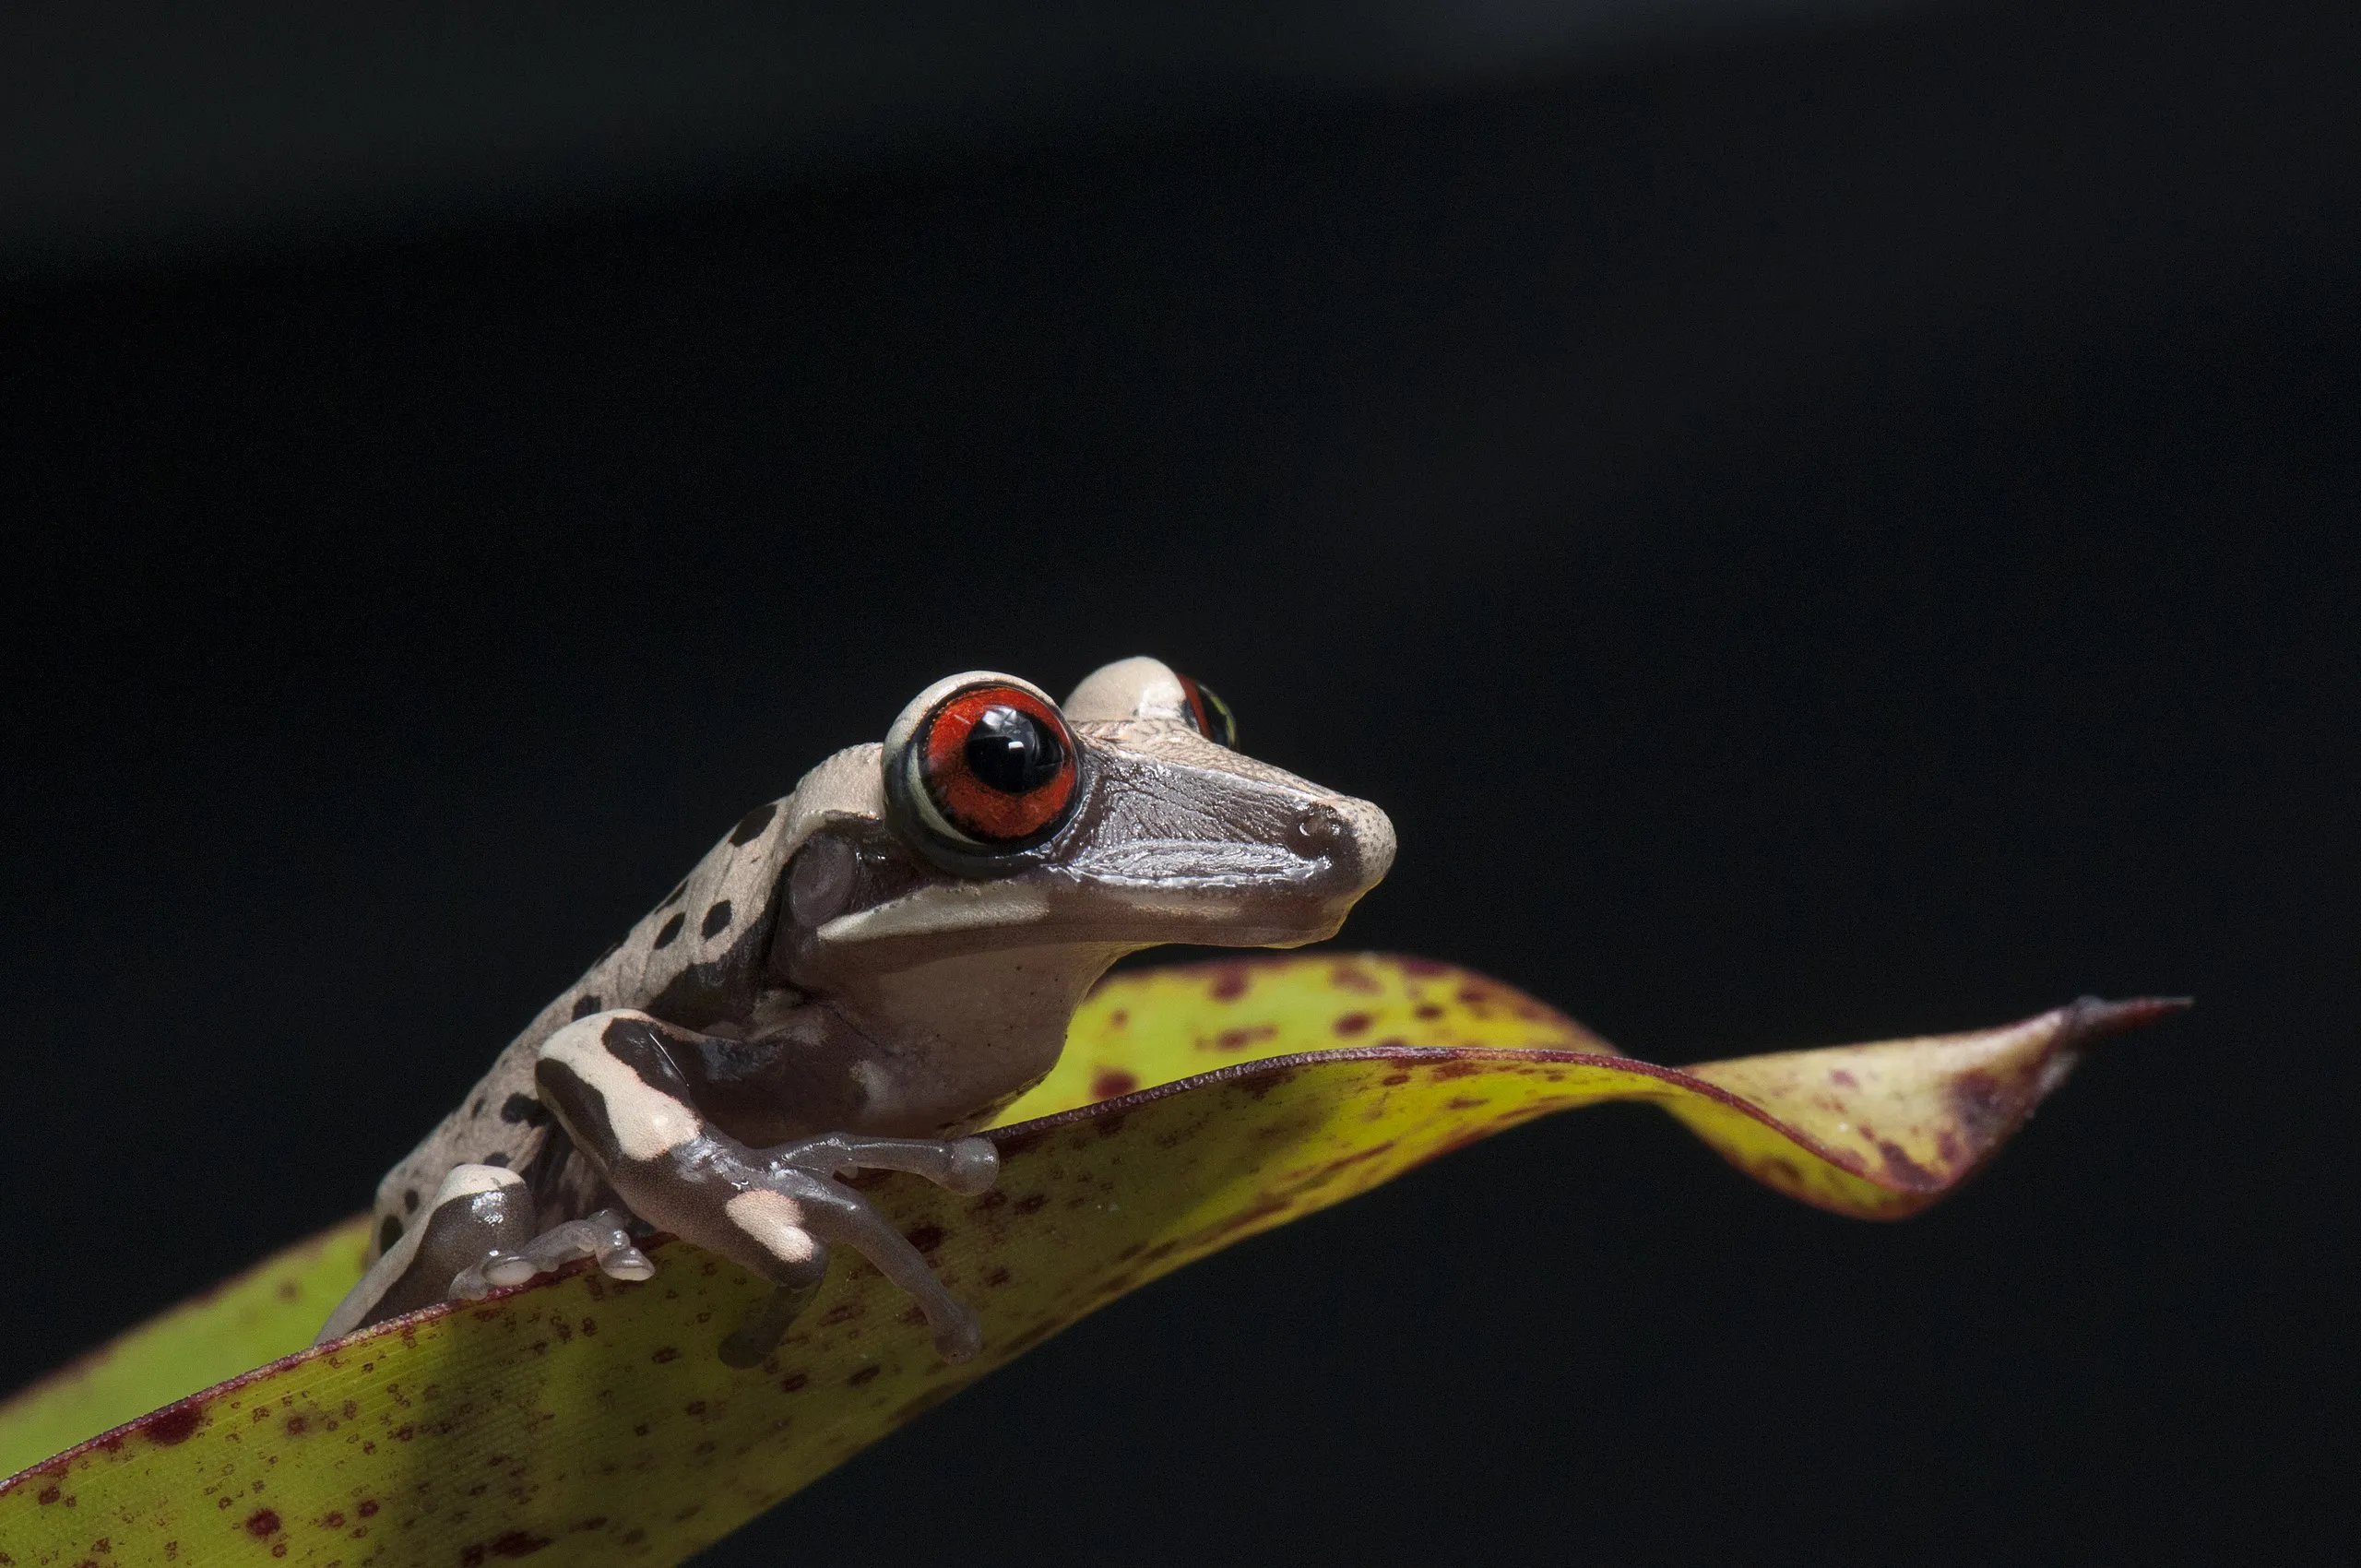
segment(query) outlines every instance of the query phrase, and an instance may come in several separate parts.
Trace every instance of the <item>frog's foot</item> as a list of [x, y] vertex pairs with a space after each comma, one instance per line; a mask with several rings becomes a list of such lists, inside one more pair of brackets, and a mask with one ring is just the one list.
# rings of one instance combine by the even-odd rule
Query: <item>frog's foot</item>
[[535, 1232], [535, 1205], [521, 1178], [511, 1170], [468, 1163], [455, 1168], [445, 1176], [422, 1220], [408, 1229], [334, 1310], [314, 1342], [320, 1343], [451, 1298], [456, 1276], [504, 1248], [526, 1244]]
[[611, 1208], [550, 1228], [515, 1251], [490, 1250], [475, 1264], [460, 1271], [449, 1285], [452, 1299], [480, 1301], [494, 1288], [520, 1285], [536, 1277], [584, 1258], [593, 1258], [608, 1277], [637, 1283], [654, 1276], [654, 1264], [636, 1247], [629, 1230], [630, 1216]]
[[[981, 1329], [971, 1312], [944, 1288], [919, 1250], [884, 1220], [860, 1194], [843, 1184], [839, 1178], [861, 1170], [892, 1170], [916, 1174], [957, 1194], [981, 1194], [998, 1179], [998, 1154], [989, 1141], [973, 1137], [949, 1141], [877, 1138], [836, 1133], [754, 1152], [762, 1177], [725, 1205], [725, 1217], [743, 1233], [780, 1257], [807, 1245], [824, 1261], [827, 1244], [849, 1245], [917, 1301], [928, 1322], [938, 1351], [948, 1361], [967, 1361], [981, 1348]], [[753, 1335], [765, 1315], [759, 1313], [735, 1338]], [[789, 1313], [777, 1324], [780, 1335], [793, 1319]], [[783, 1300], [770, 1309], [773, 1316], [784, 1310]]]
[[972, 1314], [943, 1287], [921, 1254], [838, 1177], [863, 1169], [911, 1171], [958, 1194], [980, 1193], [997, 1178], [998, 1156], [985, 1139], [922, 1140], [836, 1134], [756, 1150], [706, 1122], [681, 1062], [720, 1043], [640, 1013], [618, 1009], [576, 1020], [555, 1032], [540, 1049], [535, 1075], [540, 1098], [635, 1216], [765, 1276], [787, 1292], [733, 1337], [733, 1355], [744, 1355], [760, 1334], [784, 1332], [795, 1298], [807, 1299], [825, 1274], [830, 1243], [849, 1244], [917, 1300], [946, 1360], [967, 1360], [980, 1347], [980, 1331]]

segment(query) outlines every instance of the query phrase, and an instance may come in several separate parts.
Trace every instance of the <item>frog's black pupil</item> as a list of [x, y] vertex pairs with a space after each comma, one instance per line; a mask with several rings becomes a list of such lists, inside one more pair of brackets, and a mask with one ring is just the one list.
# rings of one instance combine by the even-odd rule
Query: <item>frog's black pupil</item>
[[1064, 748], [1055, 732], [1038, 718], [1009, 706], [992, 706], [979, 715], [964, 743], [964, 759], [974, 777], [991, 788], [1012, 795], [1027, 793], [1053, 780], [1065, 762]]

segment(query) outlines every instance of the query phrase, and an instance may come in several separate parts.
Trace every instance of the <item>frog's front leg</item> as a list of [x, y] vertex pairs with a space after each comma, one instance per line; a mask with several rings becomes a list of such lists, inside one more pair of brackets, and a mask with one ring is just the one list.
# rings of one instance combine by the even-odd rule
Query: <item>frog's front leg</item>
[[[982, 1193], [997, 1177], [997, 1156], [986, 1139], [939, 1141], [831, 1134], [755, 1150], [711, 1125], [693, 1102], [691, 1083], [672, 1053], [693, 1053], [704, 1038], [634, 1011], [612, 1011], [577, 1020], [552, 1035], [537, 1054], [536, 1079], [540, 1098], [617, 1194], [640, 1218], [770, 1278], [782, 1288], [782, 1300], [808, 1296], [825, 1271], [829, 1243], [850, 1245], [919, 1301], [945, 1360], [965, 1360], [980, 1348], [980, 1331], [971, 1313], [944, 1289], [920, 1253], [837, 1176], [860, 1168], [910, 1171], [958, 1194]], [[773, 1313], [774, 1327], [785, 1330], [785, 1314]]]

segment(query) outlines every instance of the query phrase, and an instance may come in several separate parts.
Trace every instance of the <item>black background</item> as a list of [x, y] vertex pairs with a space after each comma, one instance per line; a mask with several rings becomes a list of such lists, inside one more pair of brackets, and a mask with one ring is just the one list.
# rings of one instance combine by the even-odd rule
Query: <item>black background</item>
[[1403, 852], [1347, 938], [1466, 962], [1558, 1002], [1639, 1056], [1674, 1061], [2002, 1022], [2082, 993], [2195, 992], [2192, 1016], [2107, 1047], [1967, 1192], [1904, 1227], [1844, 1223], [1751, 1187], [1653, 1111], [1614, 1107], [1539, 1123], [1190, 1269], [1080, 1324], [717, 1548], [711, 1563], [1423, 1561], [2007, 1562], [2348, 1561], [2352, 1330], [2356, 503], [2361, 503], [2361, 229], [2349, 16], [1964, 9], [1692, 49], [1470, 89], [1049, 135], [756, 191], [236, 255], [159, 255], [18, 278], [1, 301], [10, 565], [5, 912], [9, 1002], [0, 1384], [10, 1384], [354, 1207], [513, 1031], [736, 818], [949, 670], [997, 666], [1062, 690], [1104, 659], [1151, 650], [1223, 688], [1258, 754], [1385, 805]]

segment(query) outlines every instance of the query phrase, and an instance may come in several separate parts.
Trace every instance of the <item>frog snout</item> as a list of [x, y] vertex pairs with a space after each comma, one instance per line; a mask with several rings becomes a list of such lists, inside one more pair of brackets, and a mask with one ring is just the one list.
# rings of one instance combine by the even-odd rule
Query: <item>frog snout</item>
[[1394, 830], [1385, 814], [1368, 802], [1356, 800], [1311, 801], [1299, 807], [1281, 838], [1287, 849], [1305, 859], [1328, 865], [1339, 878], [1351, 881], [1356, 896], [1375, 885], [1391, 866], [1395, 848]]

